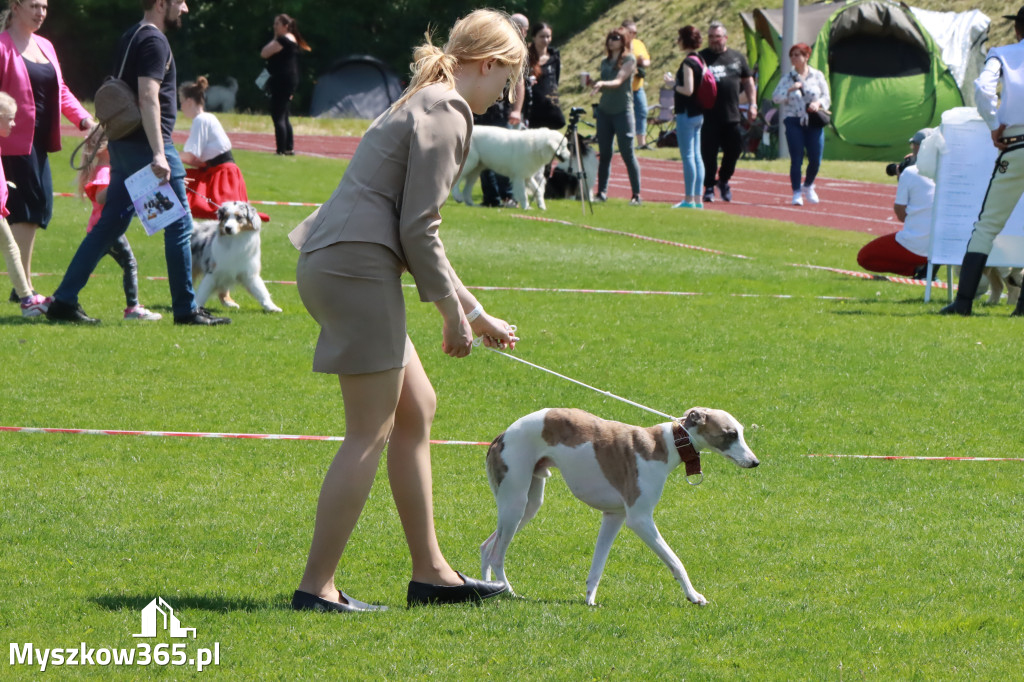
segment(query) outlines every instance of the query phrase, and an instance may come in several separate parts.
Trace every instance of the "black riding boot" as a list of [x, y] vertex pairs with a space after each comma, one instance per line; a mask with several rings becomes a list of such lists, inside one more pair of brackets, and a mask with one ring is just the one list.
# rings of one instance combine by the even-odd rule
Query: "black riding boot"
[[1019, 296], [1015, 309], [1010, 316], [1024, 317], [1024, 296]]
[[977, 291], [980, 280], [988, 258], [988, 254], [973, 252], [967, 252], [964, 257], [959, 278], [959, 285], [954, 302], [940, 310], [940, 314], [946, 315], [955, 314], [966, 316], [971, 315], [973, 301]]

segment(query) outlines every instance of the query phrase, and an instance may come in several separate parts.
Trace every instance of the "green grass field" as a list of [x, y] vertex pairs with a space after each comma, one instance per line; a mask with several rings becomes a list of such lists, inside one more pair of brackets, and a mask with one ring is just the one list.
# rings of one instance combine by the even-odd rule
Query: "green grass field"
[[[387, 613], [352, 617], [293, 613], [287, 606], [304, 564], [321, 477], [336, 447], [332, 443], [0, 433], [0, 629], [8, 642], [47, 648], [128, 648], [171, 639], [139, 640], [141, 607], [161, 595], [197, 634], [187, 651], [219, 645], [220, 663], [201, 674], [232, 679], [459, 680], [841, 680], [1019, 679], [1024, 661], [1022, 462], [895, 461], [812, 458], [808, 454], [1019, 457], [1024, 436], [1019, 400], [1021, 323], [1003, 306], [966, 319], [940, 318], [918, 288], [792, 267], [794, 262], [852, 269], [866, 235], [645, 205], [637, 210], [614, 200], [582, 219], [578, 203], [552, 201], [547, 216], [745, 255], [739, 259], [563, 225], [515, 219], [512, 212], [447, 206], [442, 232], [451, 260], [467, 285], [695, 292], [700, 296], [497, 291], [478, 294], [489, 310], [519, 325], [520, 357], [659, 410], [678, 415], [693, 404], [727, 409], [747, 425], [747, 440], [764, 464], [742, 471], [712, 453], [705, 456], [703, 486], [688, 487], [680, 470], [669, 480], [654, 519], [710, 606], [691, 606], [656, 556], [626, 529], [612, 551], [595, 608], [584, 605], [584, 585], [600, 515], [574, 500], [556, 473], [539, 516], [515, 539], [508, 557], [508, 575], [523, 598], [475, 606], [404, 609], [409, 560], [383, 470], [342, 562], [338, 584], [356, 597], [391, 605]], [[82, 328], [22, 320], [12, 304], [0, 318], [0, 360], [4, 368], [3, 426], [343, 435], [344, 426], [337, 382], [309, 371], [317, 329], [303, 309], [294, 285], [268, 285], [283, 314], [266, 315], [243, 290], [231, 326], [207, 329], [173, 327], [166, 282], [142, 280], [141, 301], [166, 315], [161, 323], [124, 323], [119, 269], [107, 258], [81, 296], [83, 306], [104, 324]], [[577, 406], [611, 419], [650, 425], [657, 417], [483, 350], [457, 361], [442, 355], [440, 316], [407, 291], [409, 329], [440, 397], [434, 438], [487, 442], [518, 417], [545, 406]], [[484, 475], [484, 447], [441, 445], [433, 447], [437, 532], [450, 563], [471, 575], [479, 575], [478, 546], [495, 527], [494, 503]], [[345, 162], [239, 152], [252, 199], [322, 202], [337, 183]], [[36, 272], [62, 273], [82, 236], [88, 207], [59, 197], [54, 224], [37, 240]], [[271, 206], [263, 240], [265, 279], [293, 280], [296, 255], [285, 234], [308, 210]], [[48, 667], [59, 677], [191, 679], [191, 667]], [[162, 240], [146, 237], [136, 222], [128, 232], [144, 277], [165, 275]], [[40, 667], [4, 663], [0, 679], [37, 679]], [[71, 187], [65, 152], [52, 157], [57, 192]], [[39, 275], [35, 288], [50, 294], [59, 277]]]

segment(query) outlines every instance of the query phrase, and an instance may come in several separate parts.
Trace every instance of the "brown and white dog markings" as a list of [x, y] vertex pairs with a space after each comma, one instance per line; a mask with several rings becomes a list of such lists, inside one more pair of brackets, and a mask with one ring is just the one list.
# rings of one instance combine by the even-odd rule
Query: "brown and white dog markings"
[[240, 282], [267, 312], [281, 312], [281, 308], [274, 304], [261, 276], [261, 252], [260, 233], [262, 222], [254, 207], [245, 202], [231, 201], [223, 204], [218, 210], [218, 220], [196, 221], [191, 239], [193, 281], [201, 274], [202, 278], [194, 292], [197, 306], [203, 306], [211, 295], [216, 291], [222, 304], [232, 309], [240, 306], [230, 298], [230, 288]]
[[519, 419], [489, 445], [486, 462], [489, 481], [497, 503], [498, 515], [497, 529], [481, 546], [482, 576], [490, 580], [491, 570], [513, 593], [504, 569], [505, 555], [515, 533], [534, 517], [543, 501], [544, 486], [552, 468], [558, 468], [572, 493], [580, 500], [604, 513], [587, 581], [586, 603], [594, 606], [597, 588], [613, 542], [624, 523], [634, 531], [669, 568], [690, 602], [704, 606], [708, 601], [692, 587], [684, 566], [659, 533], [653, 519], [653, 511], [661, 495], [669, 473], [684, 461], [688, 476], [700, 473], [699, 451], [711, 448], [744, 469], [756, 467], [761, 463], [745, 442], [743, 427], [733, 416], [723, 410], [695, 407], [687, 411], [681, 420], [645, 428], [604, 420], [579, 409], [546, 408]]

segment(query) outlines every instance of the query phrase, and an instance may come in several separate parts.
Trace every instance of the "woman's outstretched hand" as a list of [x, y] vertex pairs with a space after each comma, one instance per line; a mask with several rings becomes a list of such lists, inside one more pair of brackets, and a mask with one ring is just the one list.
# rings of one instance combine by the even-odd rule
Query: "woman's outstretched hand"
[[519, 339], [514, 334], [514, 327], [502, 319], [493, 317], [485, 312], [480, 315], [471, 325], [473, 333], [479, 336], [486, 347], [501, 349], [514, 349], [516, 343]]

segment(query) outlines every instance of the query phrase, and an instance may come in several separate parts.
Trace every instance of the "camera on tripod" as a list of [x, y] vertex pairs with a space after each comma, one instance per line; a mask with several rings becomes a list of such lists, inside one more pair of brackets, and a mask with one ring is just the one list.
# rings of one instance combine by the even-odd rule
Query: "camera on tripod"
[[572, 107], [570, 110], [570, 124], [577, 124], [581, 116], [585, 113], [585, 109], [582, 107]]
[[888, 164], [885, 169], [888, 176], [898, 177], [906, 168], [916, 163], [916, 155], [909, 155], [897, 164], [893, 163]]

